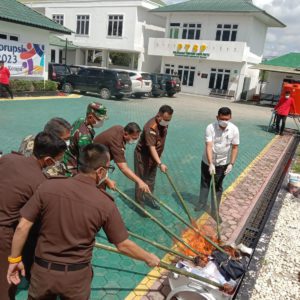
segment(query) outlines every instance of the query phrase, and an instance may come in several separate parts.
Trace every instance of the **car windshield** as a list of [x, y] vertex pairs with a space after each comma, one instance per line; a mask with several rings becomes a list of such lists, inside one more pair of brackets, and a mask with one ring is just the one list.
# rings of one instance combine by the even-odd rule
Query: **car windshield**
[[142, 73], [142, 78], [145, 80], [151, 80], [150, 74], [146, 73]]
[[68, 67], [63, 65], [55, 65], [54, 68], [55, 72], [61, 74], [65, 74], [63, 73], [67, 74], [70, 74], [70, 71]]
[[127, 72], [118, 72], [117, 75], [118, 79], [125, 80], [130, 80], [129, 75]]

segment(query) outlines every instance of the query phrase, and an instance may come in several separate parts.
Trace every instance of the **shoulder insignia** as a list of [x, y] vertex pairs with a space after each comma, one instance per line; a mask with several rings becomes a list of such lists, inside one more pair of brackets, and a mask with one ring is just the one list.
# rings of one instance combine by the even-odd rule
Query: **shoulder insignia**
[[150, 129], [150, 134], [155, 135], [157, 135], [156, 131]]

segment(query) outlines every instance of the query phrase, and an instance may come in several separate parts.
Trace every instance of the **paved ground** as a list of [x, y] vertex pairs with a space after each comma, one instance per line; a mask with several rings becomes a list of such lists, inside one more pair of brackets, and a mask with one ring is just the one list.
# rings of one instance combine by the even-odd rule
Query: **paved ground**
[[[233, 112], [233, 121], [240, 128], [241, 138], [240, 155], [232, 173], [225, 179], [225, 188], [229, 186], [237, 177], [263, 149], [274, 136], [265, 130], [270, 118], [270, 109], [261, 107], [231, 103], [227, 100], [184, 95], [180, 95], [175, 98], [171, 98], [114, 101], [114, 100], [105, 101], [101, 100], [109, 109], [109, 119], [102, 130], [116, 124], [124, 125], [131, 121], [135, 121], [142, 125], [155, 114], [161, 104], [170, 104], [175, 110], [174, 118], [170, 126], [163, 160], [169, 167], [170, 171], [189, 206], [192, 211], [198, 197], [200, 172], [199, 167], [204, 144], [203, 136], [206, 125], [214, 120], [219, 106], [230, 106]], [[91, 101], [100, 100], [94, 97], [87, 96], [83, 98], [27, 101], [6, 101], [0, 102], [0, 122], [1, 150], [8, 152], [12, 149], [18, 149], [19, 141], [26, 135], [38, 132], [49, 118], [57, 116], [63, 117], [72, 122], [79, 116], [83, 116], [87, 105]], [[148, 273], [150, 269], [142, 263], [95, 249], [93, 262], [94, 270], [94, 276], [92, 292], [92, 299], [124, 299]], [[130, 230], [168, 246], [172, 245], [172, 240], [158, 227], [152, 221], [143, 218], [125, 202], [114, 193], [116, 200], [126, 224]], [[164, 175], [158, 173], [156, 194], [179, 212], [183, 211]], [[149, 208], [151, 212], [178, 234], [184, 229], [175, 219], [163, 210], [155, 211]], [[117, 171], [112, 176], [126, 193], [133, 196], [133, 184]], [[133, 165], [133, 148], [129, 146], [127, 150], [128, 165]], [[139, 242], [143, 246], [163, 258], [164, 253]], [[21, 290], [17, 299], [26, 299], [26, 291]], [[99, 232], [98, 240], [104, 242], [103, 233]], [[194, 214], [195, 219], [202, 214]]]

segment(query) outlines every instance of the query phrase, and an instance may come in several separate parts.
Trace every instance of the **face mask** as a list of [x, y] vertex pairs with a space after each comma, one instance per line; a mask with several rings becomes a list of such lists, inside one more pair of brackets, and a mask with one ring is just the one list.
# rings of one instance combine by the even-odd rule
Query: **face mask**
[[224, 128], [228, 126], [229, 121], [219, 120], [218, 121], [219, 126]]
[[291, 96], [286, 95], [285, 98], [287, 99]]
[[70, 145], [70, 140], [66, 140], [65, 142], [68, 148]]
[[95, 128], [99, 128], [103, 126], [104, 121], [102, 120], [98, 120], [100, 121], [96, 121], [95, 125], [94, 123], [93, 126]]
[[128, 141], [128, 144], [136, 144], [138, 141], [138, 139], [134, 139], [136, 140], [132, 139]]
[[167, 125], [171, 122], [169, 121], [161, 120], [159, 123], [160, 125], [164, 127], [169, 126]]
[[98, 181], [96, 185], [98, 188], [105, 180], [106, 182], [106, 180], [108, 177], [108, 172], [106, 172], [106, 174], [104, 178], [98, 180]]

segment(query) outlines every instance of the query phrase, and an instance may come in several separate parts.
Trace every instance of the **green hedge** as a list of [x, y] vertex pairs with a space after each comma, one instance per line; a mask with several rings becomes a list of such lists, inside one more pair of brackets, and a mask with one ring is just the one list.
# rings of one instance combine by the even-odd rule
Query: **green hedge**
[[31, 91], [29, 92], [37, 91], [56, 91], [57, 89], [57, 82], [52, 81], [48, 80], [44, 81], [44, 80], [37, 81], [29, 80], [11, 80], [10, 82], [10, 86], [13, 92], [23, 92]]

